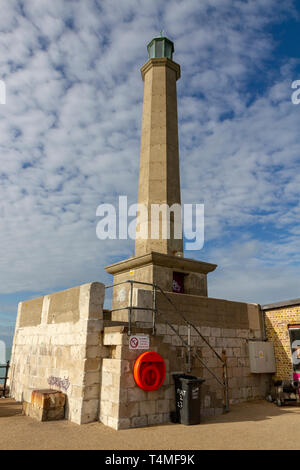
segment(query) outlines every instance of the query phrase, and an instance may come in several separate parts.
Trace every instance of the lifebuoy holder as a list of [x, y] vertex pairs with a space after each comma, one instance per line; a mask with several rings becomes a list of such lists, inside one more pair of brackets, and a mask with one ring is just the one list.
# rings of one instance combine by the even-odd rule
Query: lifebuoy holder
[[161, 387], [164, 381], [166, 374], [166, 366], [164, 360], [161, 355], [155, 352], [151, 351], [146, 351], [138, 356], [134, 364], [133, 371], [134, 380], [138, 386], [142, 389], [146, 391], [152, 391], [156, 390]]

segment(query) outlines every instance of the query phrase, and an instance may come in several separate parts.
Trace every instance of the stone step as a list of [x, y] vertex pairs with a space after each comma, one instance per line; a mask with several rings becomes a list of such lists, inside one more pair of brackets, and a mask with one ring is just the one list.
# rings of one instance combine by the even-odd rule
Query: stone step
[[[26, 397], [28, 401], [23, 401], [23, 413], [27, 416], [34, 418], [40, 421], [47, 421], [64, 419], [65, 413], [65, 407], [66, 395], [58, 390], [45, 389], [41, 390], [28, 390], [28, 396]], [[28, 400], [30, 391], [31, 393], [30, 401]]]

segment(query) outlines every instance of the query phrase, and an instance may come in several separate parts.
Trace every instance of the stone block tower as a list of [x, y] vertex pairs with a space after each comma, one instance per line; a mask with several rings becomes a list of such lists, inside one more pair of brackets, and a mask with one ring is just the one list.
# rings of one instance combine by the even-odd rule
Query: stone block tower
[[[139, 180], [138, 203], [143, 206], [143, 210], [138, 210], [135, 256], [127, 260], [106, 267], [107, 272], [113, 274], [115, 284], [128, 280], [132, 280], [158, 284], [165, 291], [207, 296], [207, 274], [215, 269], [216, 265], [183, 257], [183, 244], [182, 233], [179, 157], [176, 81], [180, 78], [180, 65], [173, 61], [174, 45], [166, 36], [153, 39], [147, 46], [149, 59], [141, 69], [141, 73], [144, 84], [144, 91]], [[127, 284], [114, 287], [113, 302], [113, 309], [122, 308], [128, 304]], [[127, 321], [127, 311], [113, 312], [113, 319]], [[165, 230], [166, 215], [170, 221], [168, 234]], [[157, 226], [156, 230], [153, 237], [153, 225]]]
[[[149, 60], [141, 69], [142, 78], [144, 82], [144, 94], [140, 162], [139, 188], [138, 203], [147, 207], [146, 220], [142, 220], [142, 214], [139, 215], [137, 232], [149, 234], [147, 238], [136, 238], [135, 249], [135, 256], [141, 256], [153, 251], [173, 255], [177, 253], [183, 254], [183, 248], [181, 218], [177, 221], [180, 238], [174, 238], [174, 216], [171, 214], [169, 238], [162, 238], [162, 220], [157, 220], [160, 230], [160, 238], [152, 238], [151, 215], [151, 206], [165, 204], [165, 210], [175, 204], [181, 205], [178, 136], [177, 99], [176, 81], [180, 78], [180, 66], [172, 60], [172, 56], [174, 48], [173, 43], [166, 38], [154, 38], [148, 46]], [[141, 227], [144, 223], [148, 227]]]

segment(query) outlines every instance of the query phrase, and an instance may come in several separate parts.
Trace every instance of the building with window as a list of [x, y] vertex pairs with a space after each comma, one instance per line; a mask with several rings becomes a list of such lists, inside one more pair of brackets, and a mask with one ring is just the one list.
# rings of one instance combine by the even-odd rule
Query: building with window
[[268, 340], [274, 344], [276, 363], [276, 374], [275, 379], [282, 380], [289, 380], [293, 378], [293, 374], [300, 373], [300, 298], [284, 301], [265, 305], [261, 307], [264, 313], [266, 334]]

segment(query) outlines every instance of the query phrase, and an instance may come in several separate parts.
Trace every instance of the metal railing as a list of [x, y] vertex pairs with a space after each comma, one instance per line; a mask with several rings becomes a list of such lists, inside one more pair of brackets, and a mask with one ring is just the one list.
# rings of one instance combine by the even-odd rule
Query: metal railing
[[[156, 331], [156, 320], [157, 316], [161, 316], [163, 320], [172, 330], [181, 341], [188, 353], [188, 371], [190, 372], [192, 367], [191, 362], [192, 356], [197, 359], [201, 364], [217, 381], [223, 388], [224, 398], [224, 405], [225, 411], [229, 411], [228, 378], [226, 355], [226, 353], [223, 349], [221, 357], [209, 342], [202, 334], [196, 326], [186, 318], [162, 288], [156, 284], [132, 280], [127, 280], [112, 285], [106, 286], [106, 289], [112, 288], [124, 284], [130, 284], [129, 302], [129, 306], [112, 309], [110, 309], [110, 312], [114, 312], [128, 310], [128, 336], [130, 336], [132, 331], [132, 316], [133, 310], [144, 310], [152, 311], [152, 334], [155, 335]], [[223, 380], [220, 379], [206, 364], [200, 356], [197, 351], [192, 349], [191, 333], [192, 329], [199, 336], [222, 364], [223, 376]], [[187, 341], [172, 324], [169, 320], [167, 315], [157, 308], [157, 292], [160, 292], [164, 296], [187, 327]], [[139, 307], [133, 305], [133, 288], [134, 284], [148, 286], [152, 287], [152, 307]]]
[[8, 376], [8, 372], [10, 365], [10, 361], [7, 361], [6, 365], [0, 365], [0, 369], [5, 369], [5, 375], [4, 377], [0, 377], [0, 380], [4, 380], [3, 388], [1, 389], [0, 390], [1, 392], [2, 390], [2, 397], [5, 398], [6, 396], [6, 391], [8, 390], [6, 386], [7, 384]]

